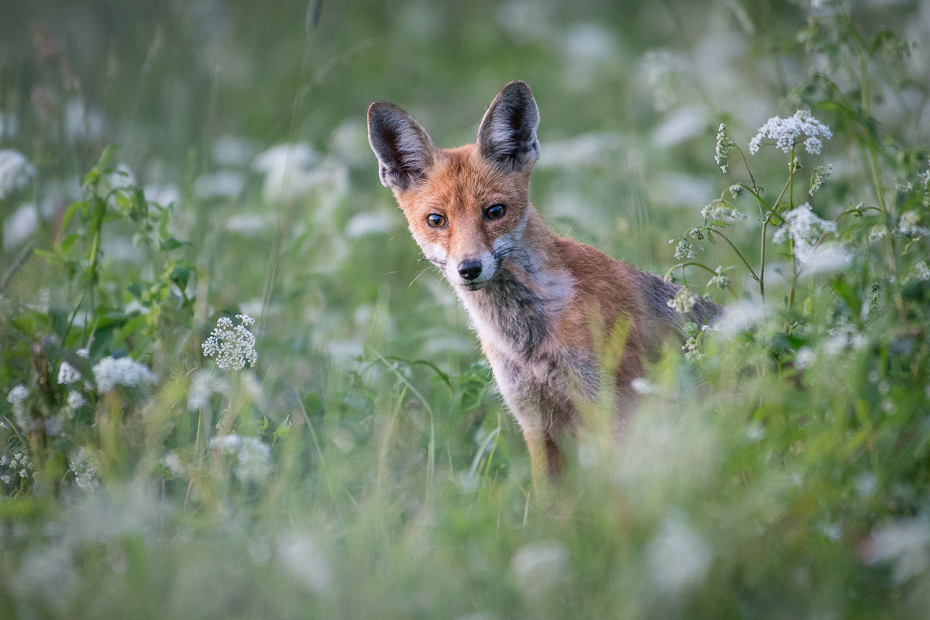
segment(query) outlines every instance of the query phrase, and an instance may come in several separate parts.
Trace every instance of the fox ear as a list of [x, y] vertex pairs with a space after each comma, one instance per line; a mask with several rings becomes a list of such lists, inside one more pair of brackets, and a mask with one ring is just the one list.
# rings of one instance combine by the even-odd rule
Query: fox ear
[[521, 81], [512, 81], [503, 87], [493, 101], [482, 119], [478, 134], [478, 146], [481, 154], [507, 172], [515, 172], [527, 169], [539, 158], [540, 150], [536, 132], [539, 121], [538, 109], [529, 86]]
[[385, 102], [375, 102], [368, 108], [368, 124], [369, 142], [379, 161], [379, 171], [382, 184], [392, 189], [407, 190], [426, 178], [426, 170], [432, 162], [436, 149], [431, 139], [424, 129], [407, 113], [395, 105]]

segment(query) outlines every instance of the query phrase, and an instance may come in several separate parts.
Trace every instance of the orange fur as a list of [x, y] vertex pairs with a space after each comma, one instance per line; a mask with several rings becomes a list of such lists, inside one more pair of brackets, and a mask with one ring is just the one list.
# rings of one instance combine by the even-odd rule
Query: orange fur
[[[574, 435], [579, 423], [579, 403], [597, 399], [603, 376], [614, 375], [616, 413], [613, 428], [620, 429], [635, 397], [630, 382], [643, 374], [645, 359], [656, 359], [666, 336], [685, 322], [665, 304], [678, 288], [610, 257], [589, 246], [550, 232], [529, 200], [530, 174], [540, 148], [535, 136], [538, 113], [528, 86], [514, 81], [502, 89], [484, 117], [477, 143], [451, 149], [436, 149], [428, 135], [410, 116], [392, 104], [376, 103], [369, 108], [369, 137], [380, 164], [382, 182], [392, 189], [416, 242], [452, 285], [467, 310], [506, 403], [519, 422], [530, 449], [534, 478], [559, 475], [563, 459], [557, 443], [566, 435]], [[619, 344], [622, 350], [608, 350], [615, 329], [626, 331]], [[717, 308], [707, 303], [698, 319], [711, 318]], [[504, 206], [504, 215], [496, 219], [492, 206]]]

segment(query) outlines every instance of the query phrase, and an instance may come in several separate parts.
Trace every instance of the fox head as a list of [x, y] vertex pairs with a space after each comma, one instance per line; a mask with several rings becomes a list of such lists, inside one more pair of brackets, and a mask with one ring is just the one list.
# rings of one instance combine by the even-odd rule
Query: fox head
[[528, 86], [521, 80], [504, 85], [481, 120], [476, 143], [452, 149], [437, 149], [428, 134], [410, 115], [391, 103], [375, 102], [368, 109], [369, 142], [378, 159], [381, 183], [392, 190], [407, 219], [412, 234], [427, 259], [435, 265], [453, 286], [470, 291], [479, 290], [494, 278], [506, 256], [522, 250], [522, 239], [531, 208], [529, 197], [529, 177], [540, 150], [536, 134], [539, 118], [537, 105]]

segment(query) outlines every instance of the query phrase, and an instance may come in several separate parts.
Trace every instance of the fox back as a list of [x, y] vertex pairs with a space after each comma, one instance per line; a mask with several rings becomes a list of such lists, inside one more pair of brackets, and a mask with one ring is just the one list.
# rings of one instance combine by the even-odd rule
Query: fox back
[[391, 189], [423, 254], [449, 281], [468, 313], [504, 399], [520, 425], [531, 455], [534, 478], [559, 475], [563, 462], [558, 442], [577, 431], [580, 403], [595, 400], [605, 386], [615, 392], [614, 430], [619, 433], [636, 397], [630, 382], [643, 374], [644, 360], [656, 360], [667, 336], [680, 330], [685, 321], [706, 322], [717, 316], [719, 306], [700, 301], [690, 315], [682, 316], [667, 305], [679, 287], [578, 242], [550, 232], [529, 200], [530, 175], [541, 150], [536, 133], [540, 115], [528, 85], [514, 80], [499, 92], [481, 121], [476, 143], [452, 149], [437, 149], [427, 132], [404, 111], [389, 102], [373, 102], [368, 111], [369, 141], [378, 159], [381, 183]]

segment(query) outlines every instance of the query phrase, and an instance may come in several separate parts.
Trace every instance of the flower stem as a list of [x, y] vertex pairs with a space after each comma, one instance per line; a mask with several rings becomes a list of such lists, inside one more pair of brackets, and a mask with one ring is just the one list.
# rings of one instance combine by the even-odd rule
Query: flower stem
[[716, 227], [712, 227], [714, 234], [718, 235], [726, 241], [735, 252], [740, 259], [749, 270], [750, 273], [756, 282], [761, 282], [759, 277], [737, 248], [728, 237], [721, 232]]

